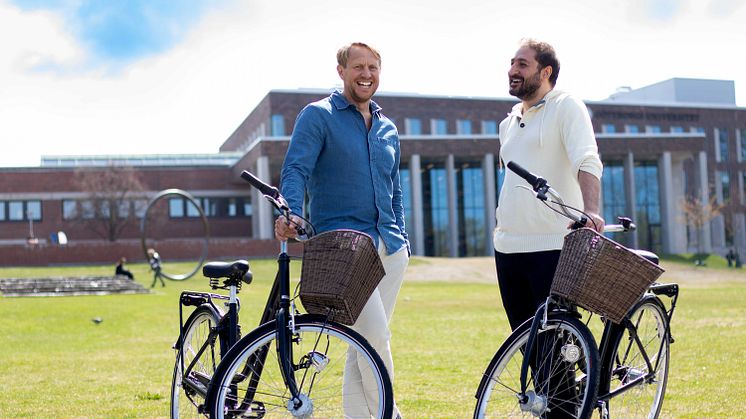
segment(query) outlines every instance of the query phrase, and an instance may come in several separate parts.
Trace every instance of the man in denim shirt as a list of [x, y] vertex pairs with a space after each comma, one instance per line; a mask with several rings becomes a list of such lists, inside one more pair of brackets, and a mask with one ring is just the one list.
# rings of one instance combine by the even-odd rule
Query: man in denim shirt
[[[301, 214], [305, 193], [308, 193], [311, 219], [318, 232], [336, 229], [354, 229], [370, 235], [376, 242], [386, 273], [363, 309], [353, 328], [366, 338], [383, 359], [393, 382], [393, 361], [390, 349], [390, 323], [409, 257], [409, 246], [404, 226], [404, 212], [399, 174], [400, 152], [398, 133], [393, 123], [381, 113], [381, 107], [370, 99], [378, 88], [381, 60], [379, 52], [364, 43], [351, 43], [337, 52], [337, 70], [344, 86], [342, 92], [336, 91], [326, 98], [306, 106], [297, 118], [281, 174], [281, 190], [293, 213]], [[370, 417], [375, 400], [365, 400], [365, 388], [373, 385], [359, 361], [348, 356], [345, 372], [345, 414], [354, 417]], [[280, 240], [296, 237], [297, 233], [293, 225], [280, 216], [275, 223], [275, 235]], [[394, 417], [401, 416], [395, 405]]]

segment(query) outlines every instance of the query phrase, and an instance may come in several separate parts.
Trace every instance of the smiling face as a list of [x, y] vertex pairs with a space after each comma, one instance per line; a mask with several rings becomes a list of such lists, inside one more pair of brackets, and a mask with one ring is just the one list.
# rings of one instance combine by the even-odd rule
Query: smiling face
[[509, 94], [523, 100], [529, 100], [533, 98], [546, 82], [548, 87], [548, 76], [551, 72], [551, 67], [546, 67], [542, 69], [536, 59], [536, 51], [523, 45], [516, 53], [514, 57], [511, 61], [511, 66], [508, 73], [509, 79]]
[[347, 61], [346, 66], [338, 65], [337, 70], [340, 77], [343, 81], [343, 94], [350, 102], [358, 106], [367, 104], [379, 86], [380, 61], [372, 51], [367, 48], [359, 46], [352, 46], [349, 51], [349, 57]]

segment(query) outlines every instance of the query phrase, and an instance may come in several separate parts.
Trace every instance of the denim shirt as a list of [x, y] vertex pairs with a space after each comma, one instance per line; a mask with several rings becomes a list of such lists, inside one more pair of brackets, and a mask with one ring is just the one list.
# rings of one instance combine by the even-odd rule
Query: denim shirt
[[335, 229], [354, 229], [370, 235], [378, 246], [378, 238], [382, 239], [389, 255], [408, 245], [404, 224], [404, 213], [399, 175], [400, 149], [398, 133], [394, 124], [382, 114], [380, 106], [371, 101], [372, 126], [368, 131], [362, 114], [337, 90], [328, 97], [308, 105], [298, 114], [281, 174], [281, 192], [294, 213], [301, 215], [305, 192], [308, 191], [310, 219], [318, 233]]

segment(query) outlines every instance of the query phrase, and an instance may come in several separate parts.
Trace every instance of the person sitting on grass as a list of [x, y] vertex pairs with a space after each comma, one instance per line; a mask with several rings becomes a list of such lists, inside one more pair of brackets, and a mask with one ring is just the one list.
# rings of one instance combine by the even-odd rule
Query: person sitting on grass
[[115, 274], [115, 275], [120, 276], [126, 276], [131, 280], [135, 279], [132, 273], [124, 267], [124, 263], [125, 264], [127, 260], [125, 257], [121, 257], [116, 267]]

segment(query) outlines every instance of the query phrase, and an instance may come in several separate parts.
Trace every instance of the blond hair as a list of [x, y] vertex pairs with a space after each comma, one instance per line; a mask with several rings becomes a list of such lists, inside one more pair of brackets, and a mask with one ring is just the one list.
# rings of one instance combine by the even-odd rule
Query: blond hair
[[351, 48], [355, 47], [359, 47], [368, 49], [376, 58], [380, 65], [381, 61], [381, 56], [378, 50], [364, 43], [360, 42], [353, 42], [342, 47], [338, 50], [337, 55], [337, 61], [339, 65], [346, 68], [350, 53]]

